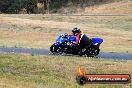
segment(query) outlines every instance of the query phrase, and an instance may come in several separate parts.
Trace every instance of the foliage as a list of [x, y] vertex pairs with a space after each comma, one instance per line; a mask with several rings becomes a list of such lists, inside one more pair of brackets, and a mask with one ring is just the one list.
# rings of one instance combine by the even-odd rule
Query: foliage
[[0, 0], [0, 12], [5, 13], [19, 13], [19, 12], [22, 8], [26, 8], [26, 9], [31, 11], [31, 10], [35, 8], [31, 6], [35, 5], [34, 4], [36, 0]]
[[[37, 2], [42, 3], [43, 3], [45, 7], [44, 6], [44, 10], [48, 9], [49, 11], [56, 10], [59, 8], [63, 7], [68, 6], [69, 3], [72, 7], [73, 4], [74, 6], [77, 5], [75, 6], [86, 7], [92, 5], [98, 4], [106, 2], [110, 2], [114, 0], [1, 0], [0, 1], [0, 12], [5, 13], [18, 13], [24, 8], [26, 9], [28, 13], [36, 13], [37, 9], [38, 9], [37, 6]], [[118, 0], [115, 0], [116, 1]]]

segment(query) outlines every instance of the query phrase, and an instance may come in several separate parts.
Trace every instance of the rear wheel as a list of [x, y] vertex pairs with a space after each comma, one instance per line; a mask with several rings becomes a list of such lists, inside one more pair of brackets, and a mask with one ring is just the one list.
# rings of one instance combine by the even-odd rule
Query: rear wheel
[[91, 48], [86, 51], [86, 55], [89, 57], [93, 57], [98, 55], [100, 51], [100, 49], [92, 48]]
[[63, 53], [64, 51], [62, 47], [61, 46], [57, 46], [53, 45], [50, 47], [50, 51], [54, 54], [58, 55]]
[[97, 56], [99, 54], [100, 50], [101, 49], [95, 49], [94, 51], [94, 55]]
[[80, 56], [82, 56], [82, 51], [79, 51], [78, 54]]
[[87, 56], [88, 58], [90, 54], [90, 49], [87, 49], [85, 52], [85, 53]]

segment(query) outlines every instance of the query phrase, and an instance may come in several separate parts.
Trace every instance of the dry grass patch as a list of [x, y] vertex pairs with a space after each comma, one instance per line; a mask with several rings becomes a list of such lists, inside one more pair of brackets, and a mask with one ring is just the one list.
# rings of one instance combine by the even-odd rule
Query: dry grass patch
[[132, 12], [131, 7], [132, 9], [132, 2], [130, 1], [127, 2], [126, 0], [126, 2], [122, 1], [118, 2], [116, 2], [104, 4], [103, 5], [93, 6], [85, 8], [85, 13], [94, 13], [98, 14], [96, 13], [101, 14], [101, 13], [104, 14], [131, 14]]
[[0, 46], [16, 47], [20, 47], [35, 48], [47, 48], [53, 43], [50, 43], [56, 39], [53, 37], [57, 37], [53, 34], [45, 33], [41, 32], [43, 33], [39, 32], [21, 32], [5, 31], [0, 31], [1, 35], [0, 38], [1, 38], [0, 42]]
[[0, 54], [0, 64], [1, 62], [0, 69], [0, 75], [1, 81], [0, 79], [0, 84], [3, 88], [3, 85], [10, 88], [13, 86], [15, 88], [52, 88], [50, 87], [59, 88], [94, 88], [119, 88], [131, 88], [132, 86], [132, 84], [111, 84], [113, 85], [105, 84], [100, 84], [92, 85], [94, 84], [89, 84], [82, 86], [81, 86], [77, 84], [75, 79], [76, 75], [76, 70], [79, 65], [82, 65], [86, 67], [87, 69], [87, 73], [106, 74], [108, 74], [123, 73], [132, 75], [132, 70], [129, 68], [132, 66], [132, 62], [130, 59], [129, 61], [123, 60], [117, 60], [107, 59], [107, 60], [99, 58], [95, 58], [79, 57], [73, 56], [75, 57], [69, 56], [33, 56], [29, 55], [11, 54]]
[[49, 48], [51, 44], [55, 41], [59, 34], [64, 33], [71, 33], [71, 30], [74, 26], [79, 25], [84, 32], [84, 33], [90, 37], [100, 37], [104, 39], [104, 41], [101, 47], [102, 51], [113, 52], [132, 52], [132, 46], [131, 48], [132, 41], [131, 36], [132, 38], [131, 25], [132, 17], [130, 16], [123, 16], [125, 17], [119, 16], [107, 16], [109, 17], [101, 16], [54, 16], [34, 15], [1, 15], [0, 20], [1, 25], [0, 30], [1, 35], [0, 38], [1, 38], [0, 42], [0, 46], [22, 47], [35, 48]]

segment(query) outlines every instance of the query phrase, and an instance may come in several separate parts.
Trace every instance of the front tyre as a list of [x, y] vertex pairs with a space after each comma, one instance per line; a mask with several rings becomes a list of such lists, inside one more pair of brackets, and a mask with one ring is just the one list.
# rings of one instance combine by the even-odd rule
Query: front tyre
[[54, 54], [58, 55], [63, 53], [64, 51], [62, 47], [61, 46], [57, 46], [53, 45], [50, 47], [50, 51]]

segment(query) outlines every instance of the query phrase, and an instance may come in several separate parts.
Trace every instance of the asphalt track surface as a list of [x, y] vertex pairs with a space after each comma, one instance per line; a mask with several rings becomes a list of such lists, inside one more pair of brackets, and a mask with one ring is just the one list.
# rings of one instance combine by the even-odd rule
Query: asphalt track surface
[[[15, 53], [31, 54], [34, 55], [53, 55], [49, 53], [51, 53], [49, 50], [45, 49], [34, 49], [20, 48], [16, 48], [4, 47], [0, 47], [0, 52]], [[105, 52], [101, 52], [97, 57], [97, 58], [112, 59], [121, 59], [128, 60], [132, 60], [132, 54], [126, 53], [113, 53]]]

